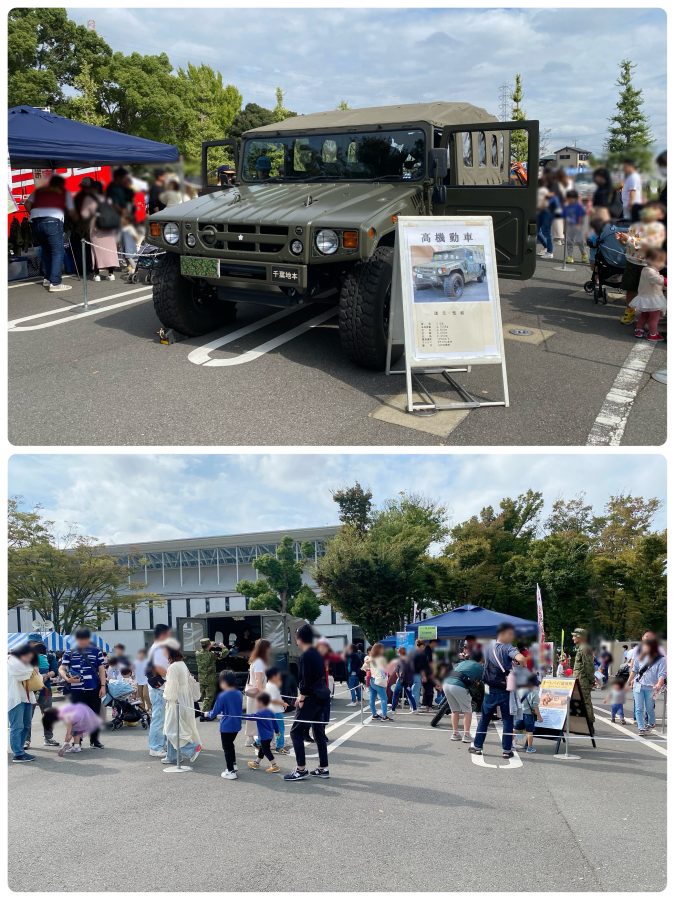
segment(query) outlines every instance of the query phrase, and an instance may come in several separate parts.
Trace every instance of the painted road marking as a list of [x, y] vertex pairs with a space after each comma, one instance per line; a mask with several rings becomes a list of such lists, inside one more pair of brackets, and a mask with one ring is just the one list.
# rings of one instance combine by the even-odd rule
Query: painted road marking
[[[328, 746], [328, 753], [346, 741], [350, 737], [359, 731], [366, 724], [358, 723], [347, 732], [339, 738], [332, 742]], [[360, 709], [355, 712], [341, 719], [333, 725], [326, 729], [326, 735], [340, 727], [360, 714]], [[306, 753], [306, 758], [318, 758], [318, 753]], [[295, 756], [294, 750], [291, 750], [289, 755]]]
[[[50, 309], [40, 313], [34, 314], [10, 321], [8, 324], [9, 329], [11, 330], [21, 323], [57, 314], [61, 312], [66, 312], [84, 308], [83, 304], [73, 304], [62, 307]], [[145, 286], [95, 299], [89, 300], [89, 306], [137, 293], [147, 290], [147, 286]]]
[[213, 340], [190, 352], [188, 360], [197, 365], [203, 365], [210, 361], [210, 353], [214, 350], [233, 342], [270, 324], [299, 310], [297, 306], [280, 310], [264, 318], [255, 321], [223, 336]]
[[[41, 284], [43, 280], [42, 277], [38, 277], [30, 280], [22, 280], [21, 282], [14, 284], [8, 284], [8, 289], [12, 289], [27, 286], [33, 286], [37, 284]], [[75, 275], [63, 275], [62, 278], [63, 280], [76, 277]]]
[[[659, 746], [655, 742], [648, 740], [641, 736], [631, 733], [628, 729], [623, 726], [613, 723], [609, 720], [603, 718], [602, 721], [611, 727], [627, 735], [634, 740], [646, 745], [660, 754], [667, 757], [667, 749]], [[594, 703], [593, 708], [598, 710], [598, 708]], [[599, 738], [597, 734], [595, 739], [603, 739]]]
[[191, 352], [188, 356], [189, 361], [205, 367], [228, 367], [240, 365], [254, 361], [274, 349], [292, 340], [307, 331], [318, 326], [336, 315], [338, 310], [334, 307], [280, 335], [244, 353], [228, 359], [211, 359], [209, 354], [212, 350], [230, 343], [245, 334], [258, 330], [266, 324], [292, 312], [297, 312], [297, 307], [290, 310], [284, 310], [245, 328], [221, 338]]
[[90, 310], [37, 325], [16, 327], [9, 329], [12, 333], [46, 329], [61, 324], [74, 322], [90, 316], [103, 314], [113, 310], [142, 302], [151, 298], [151, 293], [144, 296], [138, 297], [98, 309]]
[[614, 381], [589, 434], [586, 444], [596, 446], [620, 446], [629, 416], [638, 391], [641, 380], [654, 350], [655, 344], [648, 341], [638, 341], [626, 358]]

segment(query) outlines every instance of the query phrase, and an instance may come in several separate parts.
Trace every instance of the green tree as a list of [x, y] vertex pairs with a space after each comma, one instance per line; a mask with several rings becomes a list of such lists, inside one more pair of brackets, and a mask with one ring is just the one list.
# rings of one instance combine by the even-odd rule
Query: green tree
[[295, 615], [295, 603], [297, 599], [303, 608], [309, 609], [308, 592], [313, 593], [309, 587], [303, 584], [302, 575], [314, 557], [314, 544], [307, 542], [300, 547], [300, 555], [296, 557], [295, 543], [291, 537], [285, 536], [278, 545], [276, 555], [264, 554], [253, 562], [253, 567], [262, 577], [256, 581], [248, 580], [240, 580], [235, 587], [249, 602], [249, 609], [270, 609]]
[[84, 62], [80, 72], [74, 77], [74, 86], [78, 93], [75, 97], [68, 99], [67, 109], [70, 116], [79, 121], [96, 126], [107, 126], [108, 117], [100, 111], [100, 85], [93, 75], [91, 63]]
[[[511, 162], [526, 162], [528, 158], [528, 133], [524, 130], [516, 130], [511, 133]], [[512, 121], [522, 121], [526, 120], [526, 115], [522, 108], [523, 93], [522, 78], [518, 72], [515, 76], [514, 88], [511, 95], [511, 99], [513, 104], [512, 108], [511, 117]]]
[[650, 130], [648, 119], [643, 110], [643, 91], [635, 87], [633, 81], [633, 73], [637, 66], [628, 59], [623, 59], [619, 65], [619, 74], [616, 84], [620, 88], [615, 113], [610, 119], [609, 133], [605, 144], [609, 165], [615, 165], [624, 158], [632, 158], [640, 168], [648, 168], [651, 162], [653, 137]]
[[273, 111], [274, 118], [273, 121], [278, 122], [290, 117], [294, 117], [298, 114], [286, 108], [284, 104], [284, 92], [281, 87], [276, 87], [275, 92], [276, 102]]
[[292, 602], [291, 611], [292, 615], [304, 619], [313, 624], [319, 616], [321, 612], [321, 604], [316, 594], [308, 585], [304, 584], [300, 589]]
[[45, 521], [42, 517], [39, 505], [28, 511], [20, 509], [21, 498], [13, 497], [8, 499], [8, 546], [10, 550], [23, 548], [35, 545], [42, 545], [50, 543], [52, 523]]
[[247, 103], [236, 115], [230, 128], [228, 136], [238, 138], [246, 131], [266, 125], [271, 124], [276, 121], [273, 110], [265, 108], [255, 103]]
[[365, 533], [372, 520], [372, 492], [361, 487], [360, 483], [356, 482], [353, 486], [334, 491], [332, 497], [339, 507], [339, 520], [342, 524], [352, 526], [361, 533]]
[[337, 107], [338, 110], [348, 110], [351, 108], [349, 104], [345, 99], [341, 99]]
[[203, 64], [199, 66], [188, 63], [187, 70], [179, 69], [177, 75], [179, 86], [178, 94], [182, 97], [189, 112], [189, 122], [186, 136], [182, 147], [187, 169], [192, 170], [198, 169], [201, 161], [201, 146], [203, 141], [222, 139], [229, 133], [235, 118], [241, 108], [242, 96], [234, 85], [224, 85], [222, 74]]

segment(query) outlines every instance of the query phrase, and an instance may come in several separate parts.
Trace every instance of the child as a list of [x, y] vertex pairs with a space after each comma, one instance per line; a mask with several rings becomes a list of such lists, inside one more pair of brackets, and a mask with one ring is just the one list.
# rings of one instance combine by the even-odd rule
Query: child
[[279, 668], [272, 667], [267, 670], [266, 675], [267, 681], [266, 690], [270, 697], [269, 709], [273, 712], [279, 727], [279, 731], [277, 737], [275, 751], [280, 754], [288, 754], [289, 750], [285, 746], [285, 732], [284, 711], [288, 708], [288, 704], [284, 701], [281, 694], [282, 680], [282, 674]]
[[205, 719], [220, 718], [220, 728], [221, 740], [226, 762], [226, 770], [221, 773], [221, 777], [228, 780], [237, 780], [236, 754], [234, 744], [236, 737], [242, 727], [242, 716], [244, 700], [243, 695], [237, 688], [236, 675], [231, 671], [225, 671], [220, 675], [219, 684], [221, 690], [211, 710], [203, 713]]
[[665, 278], [659, 273], [666, 266], [666, 254], [664, 250], [659, 248], [649, 248], [645, 254], [645, 263], [640, 274], [638, 292], [636, 296], [630, 301], [629, 306], [638, 313], [634, 335], [638, 338], [646, 337], [650, 342], [660, 342], [665, 339], [658, 331], [658, 325], [662, 314], [666, 309], [666, 302], [664, 294]]
[[270, 703], [270, 694], [261, 691], [256, 697], [256, 712], [245, 715], [244, 719], [256, 721], [260, 745], [257, 752], [257, 759], [248, 762], [249, 769], [256, 770], [260, 768], [260, 760], [266, 757], [270, 763], [266, 773], [277, 773], [281, 770], [276, 763], [271, 748], [271, 742], [275, 733], [279, 734], [279, 726], [274, 713], [269, 707]]
[[67, 703], [61, 706], [47, 709], [44, 713], [42, 721], [45, 732], [53, 730], [53, 726], [56, 721], [63, 721], [66, 725], [66, 731], [65, 742], [57, 753], [61, 758], [67, 753], [81, 753], [81, 744], [83, 735], [95, 732], [102, 726], [102, 719], [87, 706], [82, 703]]
[[604, 701], [605, 704], [611, 702], [611, 722], [615, 722], [616, 717], [619, 716], [619, 724], [626, 725], [624, 713], [625, 693], [625, 682], [620, 676], [613, 679], [609, 695]]
[[527, 736], [526, 741], [521, 744], [518, 749], [525, 750], [526, 753], [536, 753], [533, 743], [535, 726], [535, 721], [543, 722], [539, 707], [539, 692], [538, 688], [539, 682], [536, 675], [530, 675], [519, 699], [519, 703], [522, 708], [522, 720], [515, 723], [514, 730], [521, 733], [525, 732]]
[[569, 265], [574, 262], [573, 252], [576, 245], [580, 248], [582, 262], [587, 263], [589, 258], [583, 240], [583, 225], [586, 214], [585, 208], [579, 201], [579, 196], [576, 190], [566, 192], [565, 199], [565, 204], [563, 208], [563, 215], [566, 227], [566, 244], [565, 249], [566, 261]]

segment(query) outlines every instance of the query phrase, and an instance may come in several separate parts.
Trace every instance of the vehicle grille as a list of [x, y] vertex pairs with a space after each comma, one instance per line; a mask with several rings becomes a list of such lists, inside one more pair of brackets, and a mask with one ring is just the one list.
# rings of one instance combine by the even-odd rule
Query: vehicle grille
[[202, 244], [207, 248], [237, 254], [263, 255], [269, 258], [281, 254], [288, 241], [289, 230], [287, 226], [276, 225], [258, 225], [246, 223], [229, 222], [225, 223], [203, 223], [199, 222], [198, 232]]

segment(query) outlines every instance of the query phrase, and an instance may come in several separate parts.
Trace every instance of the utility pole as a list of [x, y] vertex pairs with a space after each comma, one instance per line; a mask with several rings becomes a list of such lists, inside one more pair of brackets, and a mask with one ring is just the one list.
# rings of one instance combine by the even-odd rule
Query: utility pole
[[501, 121], [509, 121], [511, 117], [510, 111], [511, 103], [511, 96], [513, 92], [513, 86], [508, 83], [503, 83], [499, 89], [499, 108]]

